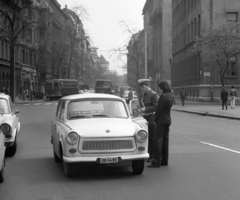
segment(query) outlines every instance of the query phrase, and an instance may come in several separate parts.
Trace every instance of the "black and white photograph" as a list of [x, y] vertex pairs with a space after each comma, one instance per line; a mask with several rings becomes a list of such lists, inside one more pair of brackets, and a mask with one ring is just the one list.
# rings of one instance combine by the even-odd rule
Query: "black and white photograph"
[[240, 0], [0, 0], [0, 200], [239, 200], [240, 196], [240, 41]]

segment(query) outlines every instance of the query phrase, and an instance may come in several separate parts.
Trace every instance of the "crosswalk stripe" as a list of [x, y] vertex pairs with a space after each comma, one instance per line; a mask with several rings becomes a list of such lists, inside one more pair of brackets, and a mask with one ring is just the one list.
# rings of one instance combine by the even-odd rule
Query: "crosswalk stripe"
[[41, 105], [43, 103], [36, 103], [33, 105]]
[[51, 105], [53, 103], [44, 103], [44, 105]]

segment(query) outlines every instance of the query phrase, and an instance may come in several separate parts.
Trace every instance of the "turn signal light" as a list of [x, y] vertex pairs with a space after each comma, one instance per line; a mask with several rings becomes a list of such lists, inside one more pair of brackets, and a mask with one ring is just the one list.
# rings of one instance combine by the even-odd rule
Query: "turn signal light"
[[72, 148], [68, 150], [70, 151], [68, 152], [72, 153], [76, 153], [76, 149]]

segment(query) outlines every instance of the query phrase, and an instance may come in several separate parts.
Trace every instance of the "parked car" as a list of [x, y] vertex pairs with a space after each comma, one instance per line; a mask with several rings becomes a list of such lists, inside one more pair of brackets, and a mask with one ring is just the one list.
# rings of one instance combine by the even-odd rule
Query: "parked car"
[[149, 157], [148, 150], [148, 135], [147, 122], [141, 115], [141, 113], [136, 114], [140, 107], [138, 101], [139, 100], [132, 100], [128, 106], [124, 99], [114, 95], [104, 94], [89, 93], [87, 94], [83, 94], [67, 96], [59, 100], [57, 108], [56, 115], [52, 121], [51, 128], [51, 141], [53, 145], [53, 151], [55, 162], [63, 162], [64, 171], [67, 177], [71, 177], [74, 176], [76, 163], [84, 163], [88, 162], [93, 163], [97, 163], [109, 166], [116, 166], [131, 165], [134, 174], [141, 174], [144, 169], [144, 160]]
[[[122, 98], [124, 98], [127, 102], [128, 98], [128, 95], [130, 91], [129, 90], [125, 90], [123, 93]], [[137, 94], [137, 92], [136, 91], [132, 91], [133, 93], [133, 99], [138, 99]]]
[[6, 151], [5, 155], [11, 157], [15, 155], [17, 148], [17, 138], [19, 134], [20, 130], [19, 114], [19, 110], [14, 110], [12, 102], [10, 96], [2, 93], [0, 95], [0, 128], [3, 133], [5, 137], [5, 141]]
[[1, 130], [0, 131], [0, 183], [4, 182], [4, 175], [5, 159], [5, 146], [4, 142], [5, 138]]

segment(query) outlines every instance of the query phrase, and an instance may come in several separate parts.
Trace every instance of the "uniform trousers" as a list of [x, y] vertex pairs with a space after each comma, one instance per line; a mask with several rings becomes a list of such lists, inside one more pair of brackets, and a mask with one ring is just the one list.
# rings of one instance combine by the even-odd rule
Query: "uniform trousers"
[[153, 163], [158, 165], [165, 164], [163, 165], [168, 165], [169, 149], [169, 129], [170, 125], [166, 124], [156, 124], [155, 133], [154, 131], [153, 148]]

